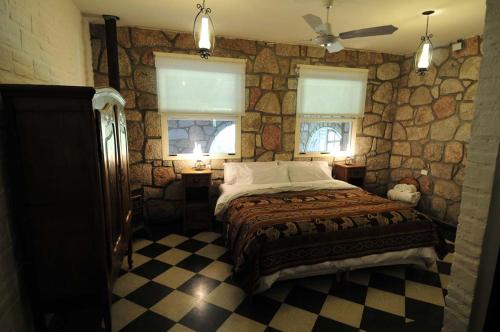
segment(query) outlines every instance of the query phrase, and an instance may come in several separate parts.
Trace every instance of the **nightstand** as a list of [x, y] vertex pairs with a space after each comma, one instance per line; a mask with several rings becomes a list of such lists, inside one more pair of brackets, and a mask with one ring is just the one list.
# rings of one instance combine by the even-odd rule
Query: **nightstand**
[[359, 187], [363, 187], [366, 170], [366, 166], [361, 165], [357, 164], [347, 165], [344, 163], [334, 163], [334, 178], [340, 180], [344, 181]]
[[211, 178], [212, 173], [210, 169], [198, 171], [192, 168], [186, 168], [181, 171], [184, 193], [184, 202], [183, 207], [184, 211], [183, 216], [183, 229], [185, 233], [189, 229], [193, 229], [197, 230], [202, 229], [207, 229], [212, 230], [212, 220], [210, 196]]

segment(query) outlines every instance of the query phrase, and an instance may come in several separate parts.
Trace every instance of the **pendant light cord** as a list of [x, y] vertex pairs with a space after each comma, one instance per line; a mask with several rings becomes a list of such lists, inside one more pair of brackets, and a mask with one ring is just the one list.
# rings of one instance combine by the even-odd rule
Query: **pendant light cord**
[[428, 29], [429, 19], [429, 15], [427, 15], [426, 30], [425, 35], [427, 38], [428, 34]]

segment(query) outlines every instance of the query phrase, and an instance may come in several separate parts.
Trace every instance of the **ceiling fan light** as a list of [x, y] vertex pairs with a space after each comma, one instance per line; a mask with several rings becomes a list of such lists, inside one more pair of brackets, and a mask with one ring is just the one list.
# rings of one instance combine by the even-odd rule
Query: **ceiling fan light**
[[197, 48], [201, 58], [206, 59], [210, 56], [215, 45], [215, 33], [213, 23], [210, 16], [211, 10], [210, 8], [205, 7], [205, 1], [203, 1], [203, 4], [196, 4], [199, 11], [195, 18], [193, 26], [193, 37]]
[[343, 45], [342, 45], [338, 40], [332, 43], [331, 43], [326, 47], [329, 53], [333, 53], [338, 52], [344, 49]]

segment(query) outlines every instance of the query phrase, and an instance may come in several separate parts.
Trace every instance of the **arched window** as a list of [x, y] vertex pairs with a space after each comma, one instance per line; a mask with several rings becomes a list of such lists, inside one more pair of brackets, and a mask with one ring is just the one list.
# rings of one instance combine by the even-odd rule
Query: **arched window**
[[335, 128], [329, 127], [321, 127], [316, 129], [309, 138], [307, 144], [307, 151], [322, 151], [331, 153], [336, 151], [340, 151], [341, 149], [342, 134]]
[[235, 153], [234, 148], [234, 143], [236, 138], [235, 135], [236, 135], [235, 124], [230, 124], [232, 125], [227, 126], [218, 133], [213, 140], [210, 146], [209, 151], [210, 154], [229, 153]]

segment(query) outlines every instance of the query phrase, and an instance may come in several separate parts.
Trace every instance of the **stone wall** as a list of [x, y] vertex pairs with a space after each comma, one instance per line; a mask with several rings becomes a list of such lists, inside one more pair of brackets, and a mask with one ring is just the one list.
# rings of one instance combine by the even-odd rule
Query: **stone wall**
[[[471, 122], [475, 113], [474, 100], [478, 82], [481, 53], [481, 42], [480, 37], [465, 39], [465, 48], [455, 53], [448, 47], [434, 49], [432, 65], [426, 75], [420, 76], [415, 73], [413, 56], [406, 58], [402, 64], [402, 75], [398, 95], [398, 107], [393, 125], [392, 139], [393, 143], [391, 158], [391, 184], [395, 183], [403, 177], [414, 177], [418, 179], [423, 194], [420, 204], [421, 210], [456, 225], [460, 207], [461, 193], [471, 129]], [[422, 168], [429, 171], [427, 176], [419, 174]]]
[[[294, 150], [297, 77], [296, 64], [310, 64], [364, 68], [369, 69], [365, 116], [358, 127], [356, 143], [356, 161], [367, 164], [368, 170], [366, 180], [367, 188], [378, 193], [385, 193], [389, 179], [389, 163], [391, 146], [392, 123], [396, 107], [397, 92], [403, 56], [350, 50], [332, 54], [325, 53], [324, 48], [269, 43], [249, 40], [218, 38], [214, 56], [242, 58], [247, 60], [246, 90], [247, 98], [247, 109], [242, 121], [242, 161], [292, 160]], [[191, 35], [157, 30], [121, 27], [118, 31], [120, 70], [122, 94], [126, 99], [131, 170], [131, 180], [134, 187], [143, 186], [147, 196], [154, 198], [151, 202], [153, 216], [179, 217], [179, 209], [174, 213], [180, 203], [179, 182], [170, 183], [173, 177], [178, 179], [180, 170], [193, 161], [163, 161], [161, 153], [161, 130], [157, 107], [155, 73], [153, 51], [157, 51], [196, 54]], [[94, 79], [97, 87], [107, 86], [107, 65], [103, 25], [91, 25], [91, 41], [93, 53]], [[222, 181], [223, 160], [211, 160], [213, 175], [217, 183]]]

